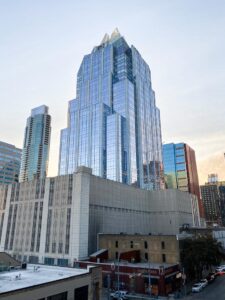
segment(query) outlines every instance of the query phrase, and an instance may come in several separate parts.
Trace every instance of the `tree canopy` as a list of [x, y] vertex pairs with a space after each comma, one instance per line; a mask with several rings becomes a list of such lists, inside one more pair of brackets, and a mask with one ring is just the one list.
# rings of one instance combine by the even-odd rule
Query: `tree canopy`
[[186, 239], [181, 242], [181, 262], [185, 270], [186, 275], [191, 279], [201, 279], [203, 270], [212, 270], [212, 267], [220, 264], [223, 259], [225, 258], [221, 243], [214, 239], [210, 236], [202, 236], [204, 237], [199, 237], [192, 239]]

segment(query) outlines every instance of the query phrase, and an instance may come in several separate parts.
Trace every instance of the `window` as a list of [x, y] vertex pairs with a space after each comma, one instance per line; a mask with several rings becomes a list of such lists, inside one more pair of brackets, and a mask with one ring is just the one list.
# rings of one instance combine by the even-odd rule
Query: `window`
[[118, 259], [118, 252], [115, 252], [115, 258]]
[[60, 266], [64, 266], [62, 267], [68, 266], [68, 259], [57, 259], [57, 265]]
[[115, 247], [118, 248], [118, 241], [115, 241]]
[[45, 257], [44, 260], [44, 264], [50, 265], [54, 265], [54, 258]]
[[144, 241], [144, 248], [147, 249], [148, 247], [148, 242], [146, 241]]
[[163, 240], [161, 243], [161, 249], [165, 249], [165, 242]]
[[62, 292], [64, 293], [57, 294], [47, 297], [47, 300], [67, 300], [67, 292]]
[[166, 262], [166, 254], [162, 254], [162, 262]]
[[74, 299], [77, 300], [77, 299], [88, 300], [88, 285], [86, 286], [80, 287], [75, 289], [74, 292]]
[[133, 248], [133, 241], [130, 241], [130, 248]]
[[145, 260], [148, 261], [148, 253], [145, 253]]

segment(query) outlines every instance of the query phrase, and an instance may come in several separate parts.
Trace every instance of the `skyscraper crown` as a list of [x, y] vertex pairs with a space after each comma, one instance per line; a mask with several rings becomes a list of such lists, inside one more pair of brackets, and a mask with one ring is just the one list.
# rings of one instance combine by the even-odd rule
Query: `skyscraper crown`
[[[104, 36], [100, 44], [100, 46], [107, 44], [111, 42], [113, 42], [119, 38], [122, 37], [118, 29], [119, 28], [115, 28], [110, 37], [108, 33], [107, 32]], [[95, 46], [94, 50], [96, 48]]]

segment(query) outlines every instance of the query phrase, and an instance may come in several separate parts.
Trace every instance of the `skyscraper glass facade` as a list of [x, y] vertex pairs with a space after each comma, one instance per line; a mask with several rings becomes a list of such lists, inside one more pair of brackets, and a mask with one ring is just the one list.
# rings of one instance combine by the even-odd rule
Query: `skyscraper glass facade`
[[44, 178], [47, 174], [48, 164], [49, 148], [50, 144], [51, 122], [51, 118], [48, 114], [48, 107], [44, 105], [40, 106], [31, 110], [31, 116], [27, 120], [25, 131], [24, 141], [20, 173], [20, 182], [29, 181], [35, 178]]
[[22, 150], [17, 148], [13, 145], [3, 142], [0, 141], [0, 183], [9, 184], [14, 182], [18, 182], [19, 178], [19, 173], [21, 160], [21, 156]]
[[69, 102], [68, 117], [68, 127], [61, 131], [59, 170], [59, 175], [73, 173], [79, 165], [91, 167], [95, 175], [148, 189], [159, 189], [162, 185], [162, 161], [160, 113], [155, 103], [155, 95], [152, 89], [150, 69], [139, 53], [133, 46], [129, 47], [124, 39], [116, 29], [111, 36], [106, 35], [100, 45], [94, 48], [92, 52], [84, 57], [77, 76], [77, 98]]
[[163, 144], [163, 155], [164, 175], [166, 188], [171, 189], [178, 189], [185, 192], [188, 192], [197, 196], [198, 200], [200, 215], [202, 217], [204, 217], [204, 210], [202, 201], [200, 195], [200, 191], [198, 177], [196, 161], [195, 154], [194, 150], [185, 143], [179, 143], [175, 144], [171, 143], [169, 144]]

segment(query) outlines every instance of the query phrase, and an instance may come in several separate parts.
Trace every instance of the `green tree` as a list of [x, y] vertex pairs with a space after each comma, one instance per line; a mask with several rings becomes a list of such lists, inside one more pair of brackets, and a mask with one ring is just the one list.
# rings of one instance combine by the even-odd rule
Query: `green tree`
[[210, 236], [204, 236], [191, 239], [186, 239], [181, 242], [181, 262], [185, 270], [185, 272], [189, 279], [198, 279], [202, 278], [202, 273], [204, 269], [208, 270], [212, 270], [212, 267], [217, 265], [225, 258], [223, 249], [222, 248], [221, 243], [214, 239]]

